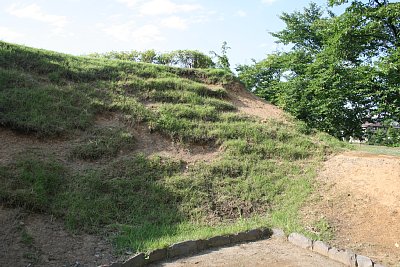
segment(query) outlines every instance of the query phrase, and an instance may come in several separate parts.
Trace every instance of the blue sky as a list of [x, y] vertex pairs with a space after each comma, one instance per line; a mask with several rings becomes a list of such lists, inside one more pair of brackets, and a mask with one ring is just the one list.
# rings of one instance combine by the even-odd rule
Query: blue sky
[[[163, 52], [179, 49], [190, 49], [202, 51], [207, 54], [212, 50], [219, 52], [223, 41], [227, 41], [231, 49], [228, 54], [231, 60], [232, 65], [250, 63], [252, 58], [259, 60], [269, 53], [281, 48], [267, 32], [281, 30], [284, 26], [278, 16], [283, 12], [291, 12], [306, 7], [311, 0], [236, 0], [94, 0], [0, 0], [0, 40], [77, 55], [95, 52], [138, 50], [153, 49]], [[314, 0], [319, 5], [326, 6], [326, 0]]]

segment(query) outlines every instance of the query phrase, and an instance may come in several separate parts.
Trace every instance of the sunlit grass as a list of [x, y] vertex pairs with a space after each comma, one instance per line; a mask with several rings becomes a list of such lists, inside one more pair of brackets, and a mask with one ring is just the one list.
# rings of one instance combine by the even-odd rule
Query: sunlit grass
[[356, 144], [354, 144], [350, 146], [355, 150], [359, 151], [363, 151], [375, 154], [390, 155], [396, 156], [400, 156], [400, 148], [398, 147], [377, 146], [372, 145]]

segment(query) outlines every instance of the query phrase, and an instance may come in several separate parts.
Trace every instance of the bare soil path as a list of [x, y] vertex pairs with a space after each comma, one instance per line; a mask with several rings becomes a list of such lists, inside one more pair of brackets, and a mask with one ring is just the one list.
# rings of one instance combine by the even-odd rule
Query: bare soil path
[[313, 267], [317, 266], [332, 267], [342, 267], [345, 266], [313, 252], [295, 246], [283, 239], [275, 237], [273, 238], [256, 242], [247, 243], [231, 247], [226, 247], [218, 249], [205, 251], [204, 253], [190, 257], [185, 258], [174, 261], [160, 263], [152, 266], [173, 267], [182, 267], [186, 266], [207, 267], [215, 266], [244, 267], [262, 266], [275, 267]]

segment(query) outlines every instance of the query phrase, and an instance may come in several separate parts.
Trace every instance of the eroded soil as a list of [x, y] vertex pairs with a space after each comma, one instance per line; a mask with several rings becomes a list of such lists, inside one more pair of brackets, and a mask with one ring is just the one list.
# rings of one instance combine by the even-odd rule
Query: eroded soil
[[49, 215], [31, 214], [18, 209], [8, 209], [0, 206], [0, 266], [69, 266], [96, 266], [116, 260], [111, 244], [103, 237], [93, 235], [81, 234], [73, 234], [65, 230], [62, 223]]
[[256, 96], [248, 91], [243, 89], [243, 86], [239, 84], [233, 84], [227, 88], [228, 96], [230, 101], [237, 107], [239, 111], [245, 114], [257, 117], [263, 120], [267, 120], [272, 119], [280, 121], [286, 121], [284, 111], [277, 107]]
[[335, 156], [328, 160], [318, 178], [319, 188], [314, 200], [305, 209], [304, 213], [307, 221], [311, 222], [322, 218], [328, 221], [333, 228], [336, 237], [329, 243], [341, 248], [349, 248], [360, 254], [366, 255], [377, 261], [390, 266], [400, 266], [400, 157], [359, 152], [354, 151]]

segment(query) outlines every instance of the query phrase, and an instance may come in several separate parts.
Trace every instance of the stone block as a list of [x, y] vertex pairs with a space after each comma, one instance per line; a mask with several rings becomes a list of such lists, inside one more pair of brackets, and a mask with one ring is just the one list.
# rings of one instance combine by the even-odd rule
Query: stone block
[[151, 263], [164, 260], [167, 258], [167, 249], [163, 248], [165, 249], [158, 249], [150, 252], [146, 261], [147, 263]]
[[126, 261], [122, 264], [122, 267], [141, 267], [145, 265], [145, 256], [143, 252], [132, 257]]
[[325, 243], [321, 241], [315, 241], [313, 244], [313, 251], [318, 253], [324, 256], [328, 257], [328, 253], [330, 246]]
[[229, 236], [217, 236], [215, 237], [210, 238], [207, 240], [209, 248], [210, 247], [219, 247], [227, 245], [231, 243], [230, 238]]
[[302, 248], [307, 249], [312, 249], [312, 241], [308, 238], [300, 234], [296, 233], [293, 233], [289, 235], [288, 240], [291, 243]]
[[374, 267], [374, 265], [371, 259], [365, 256], [361, 255], [357, 255], [356, 257], [357, 265], [359, 267]]
[[283, 238], [287, 237], [286, 236], [283, 230], [277, 228], [273, 228], [272, 231], [272, 237]]
[[168, 249], [168, 257], [172, 258], [175, 257], [187, 255], [193, 253], [197, 251], [197, 243], [196, 241], [188, 240], [190, 241], [186, 241], [178, 243], [171, 245]]
[[349, 250], [338, 250], [338, 249], [333, 247], [329, 249], [328, 254], [329, 258], [338, 262], [345, 264], [347, 266], [354, 267], [358, 266], [356, 264], [356, 257], [355, 253]]

